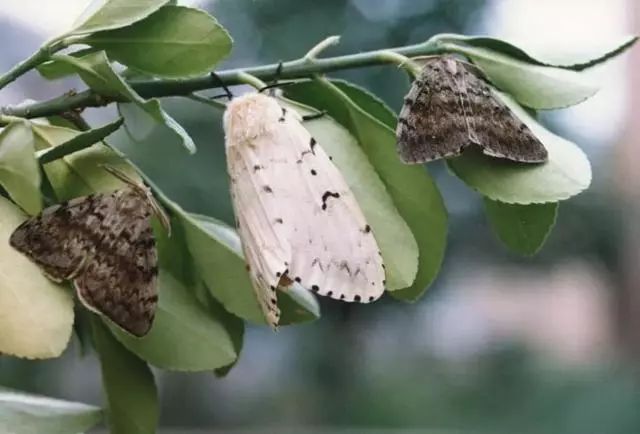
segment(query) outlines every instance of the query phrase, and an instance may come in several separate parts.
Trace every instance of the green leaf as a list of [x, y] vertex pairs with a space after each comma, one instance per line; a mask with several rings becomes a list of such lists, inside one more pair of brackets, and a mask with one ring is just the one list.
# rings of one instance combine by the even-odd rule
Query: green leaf
[[[57, 60], [51, 60], [38, 65], [36, 68], [39, 74], [44, 78], [48, 80], [56, 80], [76, 73], [76, 69], [66, 62], [62, 62]], [[97, 51], [95, 48], [89, 47], [67, 54], [70, 56], [77, 57], [81, 57], [90, 53]]]
[[[110, 434], [155, 434], [159, 416], [159, 408], [157, 392], [152, 372], [147, 364], [131, 353], [118, 342], [98, 319], [94, 318], [92, 322], [94, 344], [99, 355], [101, 367], [103, 384], [108, 404], [107, 412]], [[167, 347], [166, 352], [172, 352], [173, 348]]]
[[0, 196], [0, 281], [0, 353], [33, 359], [58, 357], [66, 347], [72, 332], [73, 316], [73, 301], [70, 291], [59, 285], [55, 284], [44, 276], [38, 266], [9, 245], [10, 234], [26, 219], [23, 213], [5, 198]]
[[614, 40], [601, 39], [581, 48], [580, 52], [575, 53], [562, 53], [558, 56], [552, 56], [548, 53], [532, 53], [531, 49], [523, 49], [505, 40], [482, 36], [469, 36], [454, 34], [440, 34], [431, 38], [431, 42], [446, 48], [449, 44], [475, 47], [494, 51], [524, 62], [544, 66], [550, 66], [579, 71], [601, 64], [625, 52], [637, 42], [638, 36], [630, 36], [618, 37]]
[[591, 97], [598, 91], [598, 87], [588, 78], [578, 72], [554, 67], [542, 66], [525, 62], [498, 52], [483, 48], [450, 44], [447, 48], [470, 58], [497, 88], [511, 95], [522, 105], [535, 109], [554, 109], [568, 107], [579, 103]]
[[[408, 288], [390, 292], [395, 297], [408, 300], [417, 300], [437, 275], [443, 258], [446, 241], [446, 212], [442, 198], [435, 184], [424, 168], [420, 166], [409, 166], [401, 163], [396, 153], [396, 140], [394, 131], [367, 113], [344, 93], [329, 81], [322, 79], [314, 82], [300, 83], [286, 87], [287, 95], [301, 102], [317, 108], [326, 110], [330, 116], [344, 126], [355, 138], [382, 180], [398, 211], [412, 231], [419, 250], [418, 269], [413, 285]], [[348, 173], [349, 168], [337, 165], [344, 173]], [[366, 101], [368, 95], [362, 94], [358, 97]], [[352, 87], [351, 92], [357, 92], [357, 88]]]
[[143, 106], [136, 104], [118, 104], [118, 109], [125, 121], [125, 126], [131, 138], [137, 141], [142, 141], [146, 138], [151, 135], [153, 129], [159, 124], [168, 127], [180, 140], [182, 145], [191, 153], [196, 153], [196, 146], [192, 139], [184, 128], [162, 109], [160, 103], [156, 98], [145, 102]]
[[61, 156], [76, 152], [86, 148], [93, 144], [101, 141], [114, 132], [123, 124], [123, 119], [120, 118], [115, 121], [100, 127], [83, 132], [76, 135], [67, 141], [47, 150], [44, 152], [38, 155], [38, 160], [42, 165], [57, 159]]
[[532, 131], [542, 142], [548, 151], [548, 162], [540, 164], [531, 164], [517, 163], [484, 155], [480, 150], [470, 148], [459, 157], [447, 160], [448, 165], [453, 172], [469, 186], [492, 200], [508, 203], [524, 204], [557, 202], [570, 198], [589, 187], [591, 180], [591, 167], [585, 154], [572, 142], [555, 135], [544, 128], [510, 98], [497, 92], [496, 96], [500, 98]]
[[139, 123], [144, 124], [147, 135], [150, 130], [159, 126], [164, 126], [176, 135], [182, 145], [191, 153], [195, 153], [195, 144], [186, 131], [162, 109], [158, 99], [146, 100], [141, 97], [113, 70], [104, 51], [93, 53], [78, 58], [67, 55], [54, 55], [54, 59], [71, 65], [90, 88], [104, 97], [131, 101], [132, 104], [120, 104], [119, 107], [128, 131], [140, 131]]
[[82, 41], [96, 48], [105, 50], [112, 59], [137, 70], [154, 75], [168, 77], [182, 77], [208, 73], [214, 69], [215, 65], [228, 55], [231, 50], [232, 41], [228, 33], [212, 16], [201, 10], [186, 7], [166, 6], [145, 19], [125, 28], [103, 32], [95, 33]]
[[200, 371], [211, 370], [228, 365], [236, 360], [237, 356], [233, 340], [223, 321], [228, 313], [221, 311], [215, 313], [198, 302], [194, 295], [180, 282], [161, 269], [159, 279], [159, 301], [153, 326], [148, 334], [141, 338], [136, 338], [110, 323], [110, 328], [120, 342], [128, 349], [144, 360], [160, 368], [183, 371]]
[[228, 331], [230, 334], [236, 355], [236, 360], [230, 364], [214, 370], [215, 375], [220, 378], [225, 377], [235, 366], [239, 359], [244, 342], [244, 338], [245, 326], [243, 321], [239, 318], [226, 312], [221, 305], [210, 296], [211, 299], [209, 305], [214, 312], [214, 313], [223, 312], [227, 315], [228, 319], [226, 322]]
[[[305, 127], [323, 148], [341, 171], [363, 212], [368, 223], [372, 229], [381, 252], [386, 269], [386, 287], [390, 290], [405, 288], [413, 284], [418, 266], [418, 247], [412, 232], [398, 211], [384, 184], [362, 148], [348, 130], [328, 116], [324, 116], [315, 120], [306, 122]], [[286, 106], [290, 106], [302, 115], [314, 114], [313, 110], [299, 104], [282, 102]]]
[[240, 239], [234, 229], [211, 217], [189, 214], [173, 203], [172, 210], [177, 213], [184, 229], [189, 250], [196, 266], [212, 295], [230, 312], [240, 317], [255, 323], [264, 324], [265, 320], [259, 307], [253, 287], [244, 261]]
[[40, 173], [38, 163], [35, 158], [35, 150], [33, 134], [27, 122], [13, 122], [0, 131], [0, 183], [15, 202], [30, 215], [37, 214], [42, 208], [40, 189]]
[[[105, 170], [99, 165], [107, 165], [119, 169], [135, 180], [140, 179], [136, 171], [121, 157], [108, 147], [101, 143], [97, 143], [89, 147], [44, 165], [44, 170], [59, 200], [67, 200], [97, 192], [109, 192], [122, 187], [123, 183]], [[82, 133], [72, 129], [33, 122], [32, 127], [39, 155], [46, 152], [49, 148], [59, 146], [70, 141]]]
[[558, 203], [535, 204], [527, 205], [508, 204], [484, 198], [484, 202], [486, 215], [494, 231], [500, 240], [512, 251], [525, 255], [533, 255], [541, 249], [555, 223], [558, 209]]
[[387, 106], [385, 102], [364, 88], [344, 80], [339, 80], [335, 79], [330, 81], [342, 91], [345, 95], [349, 97], [354, 104], [358, 106], [364, 111], [394, 131], [397, 123], [397, 118], [395, 112]]
[[86, 404], [61, 400], [48, 397], [29, 394], [0, 387], [0, 432], [14, 434], [73, 434], [86, 431], [98, 424], [102, 419], [102, 412], [100, 408]]
[[93, 0], [74, 24], [73, 29], [66, 35], [77, 35], [125, 27], [145, 18], [166, 4], [169, 0]]

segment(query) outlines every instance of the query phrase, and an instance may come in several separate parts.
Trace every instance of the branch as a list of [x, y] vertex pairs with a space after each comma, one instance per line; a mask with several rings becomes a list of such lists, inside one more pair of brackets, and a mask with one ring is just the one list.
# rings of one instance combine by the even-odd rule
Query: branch
[[[278, 64], [273, 64], [244, 68], [225, 70], [217, 72], [218, 80], [210, 75], [194, 78], [162, 80], [133, 81], [129, 82], [133, 89], [144, 98], [179, 96], [188, 96], [195, 92], [220, 87], [220, 80], [224, 85], [237, 85], [246, 83], [247, 74], [265, 82], [269, 82], [277, 78], [283, 80], [304, 78], [314, 75], [340, 70], [387, 64], [396, 64], [405, 57], [411, 57], [438, 54], [443, 51], [430, 42], [388, 49], [376, 50], [334, 57], [310, 59], [306, 57], [282, 63], [282, 69], [278, 74]], [[104, 106], [112, 102], [127, 102], [121, 98], [107, 98], [88, 90], [72, 95], [65, 95], [46, 101], [16, 106], [7, 106], [0, 109], [0, 114], [29, 118], [45, 117], [83, 108]], [[391, 52], [402, 56], [389, 56]]]
[[66, 39], [55, 39], [48, 42], [26, 59], [16, 65], [10, 70], [1, 76], [0, 77], [0, 90], [12, 82], [24, 74], [28, 72], [49, 59], [52, 54], [65, 48], [76, 40], [72, 38]]

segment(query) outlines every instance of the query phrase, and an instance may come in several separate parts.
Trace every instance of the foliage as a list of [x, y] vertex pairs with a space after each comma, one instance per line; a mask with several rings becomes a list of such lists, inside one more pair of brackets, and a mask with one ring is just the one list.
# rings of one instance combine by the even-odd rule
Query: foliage
[[[220, 83], [262, 85], [261, 80], [279, 79], [296, 81], [285, 88], [283, 102], [303, 113], [326, 112], [326, 116], [306, 125], [333, 156], [372, 226], [387, 266], [388, 292], [397, 299], [416, 301], [436, 278], [445, 253], [448, 216], [439, 190], [426, 167], [403, 165], [395, 154], [395, 114], [376, 95], [347, 81], [325, 78], [324, 72], [361, 66], [361, 61], [407, 65], [407, 58], [447, 52], [463, 55], [483, 72], [497, 93], [547, 146], [549, 162], [534, 166], [504, 162], [472, 151], [446, 162], [450, 172], [484, 197], [486, 215], [499, 238], [509, 249], [528, 256], [539, 251], [553, 226], [560, 203], [588, 188], [592, 177], [590, 163], [577, 145], [551, 133], [535, 120], [535, 111], [572, 106], [592, 96], [598, 89], [579, 72], [616, 56], [636, 42], [632, 37], [589, 58], [550, 61], [500, 39], [439, 34], [421, 44], [320, 60], [314, 57], [338, 40], [321, 41], [307, 56], [286, 63], [278, 78], [275, 64], [208, 75], [231, 52], [232, 40], [225, 28], [206, 12], [164, 0], [139, 0], [133, 6], [124, 0], [95, 1], [70, 30], [52, 40], [0, 78], [0, 89], [35, 67], [48, 81], [75, 74], [89, 87], [82, 93], [37, 103], [30, 102], [0, 110], [0, 183], [4, 197], [0, 197], [0, 319], [2, 330], [0, 352], [27, 358], [57, 357], [66, 347], [74, 320], [73, 305], [68, 289], [50, 282], [30, 262], [8, 246], [8, 235], [25, 218], [21, 210], [32, 215], [41, 211], [43, 199], [58, 201], [119, 187], [119, 183], [99, 168], [108, 163], [146, 181], [169, 213], [173, 230], [171, 238], [157, 230], [160, 267], [160, 302], [153, 330], [138, 340], [96, 315], [88, 322], [76, 319], [76, 333], [94, 346], [100, 357], [107, 401], [106, 416], [112, 432], [154, 433], [158, 418], [157, 395], [151, 367], [181, 371], [214, 371], [223, 376], [239, 358], [245, 321], [263, 323], [242, 256], [240, 241], [235, 231], [222, 221], [223, 215], [207, 216], [191, 213], [155, 185], [128, 157], [103, 140], [122, 129], [132, 147], [156, 134], [164, 134], [187, 153], [197, 152], [189, 131], [167, 113], [159, 98], [183, 95], [212, 106], [221, 105], [194, 92], [220, 87]], [[20, 433], [41, 432], [45, 422], [50, 432], [80, 432], [101, 421], [102, 413], [96, 408], [1, 391], [0, 396], [0, 429]], [[281, 297], [282, 324], [297, 324], [317, 319], [321, 313], [314, 295], [295, 285]], [[86, 125], [79, 113], [84, 107], [105, 105], [116, 103], [120, 117], [96, 129]], [[72, 122], [60, 124], [60, 116]]]

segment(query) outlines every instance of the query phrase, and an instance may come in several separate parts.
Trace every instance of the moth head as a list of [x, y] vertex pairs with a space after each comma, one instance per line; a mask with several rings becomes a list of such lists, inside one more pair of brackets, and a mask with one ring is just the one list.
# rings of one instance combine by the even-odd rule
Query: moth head
[[133, 179], [128, 175], [116, 167], [105, 165], [100, 166], [112, 175], [120, 180], [129, 186], [131, 190], [139, 195], [148, 202], [151, 207], [153, 212], [157, 217], [164, 229], [170, 234], [171, 227], [169, 218], [164, 210], [156, 200], [149, 187]]
[[258, 137], [263, 136], [269, 133], [273, 127], [283, 115], [283, 109], [278, 103], [276, 99], [260, 93], [249, 93], [236, 98], [228, 103], [224, 116], [223, 122], [225, 133], [227, 138], [226, 143], [227, 146], [243, 143], [251, 143]]

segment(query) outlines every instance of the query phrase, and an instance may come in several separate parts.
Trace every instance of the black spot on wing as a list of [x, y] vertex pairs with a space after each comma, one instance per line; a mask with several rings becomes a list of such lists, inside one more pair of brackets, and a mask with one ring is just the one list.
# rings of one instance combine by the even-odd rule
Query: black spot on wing
[[327, 209], [327, 202], [329, 198], [339, 198], [340, 194], [336, 192], [326, 191], [325, 191], [322, 196], [322, 209], [325, 210]]
[[282, 114], [280, 118], [277, 120], [280, 122], [284, 122], [287, 112], [286, 108], [282, 107]]

